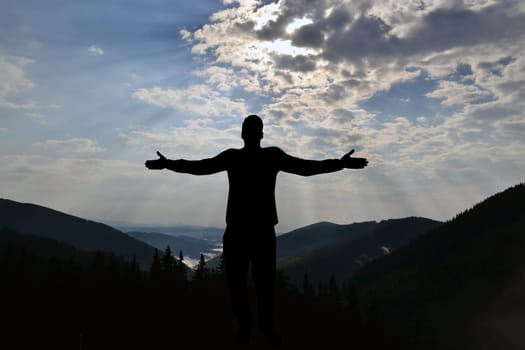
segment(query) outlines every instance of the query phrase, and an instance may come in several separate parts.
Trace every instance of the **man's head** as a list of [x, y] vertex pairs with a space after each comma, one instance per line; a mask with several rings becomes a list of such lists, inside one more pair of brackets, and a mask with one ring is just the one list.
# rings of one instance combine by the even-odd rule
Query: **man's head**
[[261, 118], [256, 115], [250, 115], [244, 119], [242, 126], [242, 132], [241, 136], [245, 142], [251, 144], [256, 142], [257, 144], [263, 137], [263, 123]]

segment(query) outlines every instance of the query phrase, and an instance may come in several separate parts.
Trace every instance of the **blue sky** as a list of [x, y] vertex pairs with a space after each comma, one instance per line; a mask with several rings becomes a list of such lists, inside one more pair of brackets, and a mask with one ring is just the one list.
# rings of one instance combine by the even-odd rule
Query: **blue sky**
[[493, 193], [525, 180], [525, 56], [525, 3], [515, 0], [355, 1], [178, 1], [5, 1], [0, 4], [0, 160], [0, 197], [48, 206], [80, 216], [103, 221], [125, 221], [149, 224], [183, 224], [223, 226], [227, 186], [226, 174], [201, 177], [146, 170], [142, 164], [159, 150], [171, 158], [197, 159], [212, 156], [229, 147], [241, 147], [240, 124], [247, 114], [258, 113], [266, 123], [264, 145], [277, 145], [290, 154], [313, 159], [338, 158], [352, 148], [371, 161], [367, 169], [308, 178], [279, 174], [277, 196], [281, 232], [321, 220], [341, 223], [415, 215], [445, 220]]

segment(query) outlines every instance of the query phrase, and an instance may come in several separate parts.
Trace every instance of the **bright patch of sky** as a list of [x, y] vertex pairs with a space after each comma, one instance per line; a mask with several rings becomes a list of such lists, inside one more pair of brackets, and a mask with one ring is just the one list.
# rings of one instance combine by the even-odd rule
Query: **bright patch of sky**
[[257, 50], [265, 50], [269, 53], [274, 53], [280, 55], [286, 55], [295, 56], [302, 55], [315, 54], [315, 51], [303, 48], [296, 47], [292, 44], [291, 40], [276, 40], [269, 42], [262, 42], [258, 44], [255, 48]]
[[296, 30], [304, 26], [305, 25], [313, 23], [314, 22], [310, 19], [305, 17], [305, 18], [296, 19], [291, 22], [286, 28], [286, 32], [289, 34], [291, 34]]
[[187, 2], [159, 0], [63, 2], [30, 0], [0, 2], [0, 160], [0, 197], [36, 203], [95, 220], [142, 222], [148, 224], [223, 226], [227, 186], [225, 174], [203, 177], [146, 170], [142, 164], [159, 150], [172, 158], [196, 159], [213, 156], [228, 147], [241, 147], [240, 124], [247, 114], [258, 113], [265, 121], [264, 145], [275, 145], [294, 155], [316, 159], [340, 157], [350, 149], [371, 161], [367, 169], [306, 178], [280, 174], [277, 195], [281, 232], [318, 221], [350, 222], [416, 215], [445, 220], [491, 194], [524, 180], [525, 128], [525, 4], [518, 0], [421, 1], [400, 3], [396, 1], [288, 0], [273, 1], [237, 0]]

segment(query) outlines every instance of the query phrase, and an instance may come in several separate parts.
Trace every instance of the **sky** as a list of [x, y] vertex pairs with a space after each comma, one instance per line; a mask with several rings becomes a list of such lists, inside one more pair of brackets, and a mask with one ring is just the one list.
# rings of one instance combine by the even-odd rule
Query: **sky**
[[525, 2], [517, 0], [337, 1], [331, 0], [230, 1], [116, 0], [67, 1], [59, 0], [0, 1], [0, 197], [45, 206], [97, 221], [168, 225], [223, 226], [228, 185], [225, 172], [205, 177], [145, 169], [144, 160], [156, 158], [155, 150], [172, 159], [200, 159], [214, 156], [227, 148], [241, 148], [240, 127], [244, 116], [257, 113], [265, 122], [263, 146], [278, 146], [289, 154], [310, 159], [339, 158], [353, 148], [357, 157], [367, 157], [370, 165], [364, 170], [349, 170], [305, 178], [280, 172], [276, 192], [280, 222], [276, 230], [283, 232], [319, 221], [346, 223], [411, 216], [446, 220], [496, 192], [525, 180]]

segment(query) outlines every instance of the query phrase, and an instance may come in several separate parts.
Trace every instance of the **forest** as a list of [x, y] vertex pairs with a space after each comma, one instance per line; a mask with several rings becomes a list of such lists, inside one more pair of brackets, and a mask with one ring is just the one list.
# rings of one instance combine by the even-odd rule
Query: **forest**
[[[4, 348], [27, 349], [37, 347], [69, 349], [147, 349], [157, 347], [172, 347], [182, 349], [200, 349], [210, 346], [222, 347], [235, 347], [234, 333], [236, 328], [225, 287], [222, 268], [207, 269], [203, 258], [194, 271], [190, 271], [178, 258], [174, 258], [169, 247], [163, 252], [155, 251], [149, 271], [142, 271], [134, 260], [129, 263], [109, 254], [74, 252], [68, 257], [41, 257], [18, 248], [18, 234], [4, 231], [1, 258], [1, 290], [2, 309], [1, 318], [3, 335], [0, 341]], [[330, 283], [311, 286], [306, 275], [303, 288], [289, 286], [285, 276], [280, 273], [277, 280], [276, 293], [277, 324], [283, 335], [283, 348], [291, 348], [345, 344], [361, 344], [365, 342], [364, 331], [373, 333], [375, 325], [369, 325], [361, 316], [353, 289], [347, 285], [338, 285], [334, 278]], [[267, 347], [265, 339], [256, 333], [251, 347]], [[60, 245], [49, 240], [48, 245]]]

